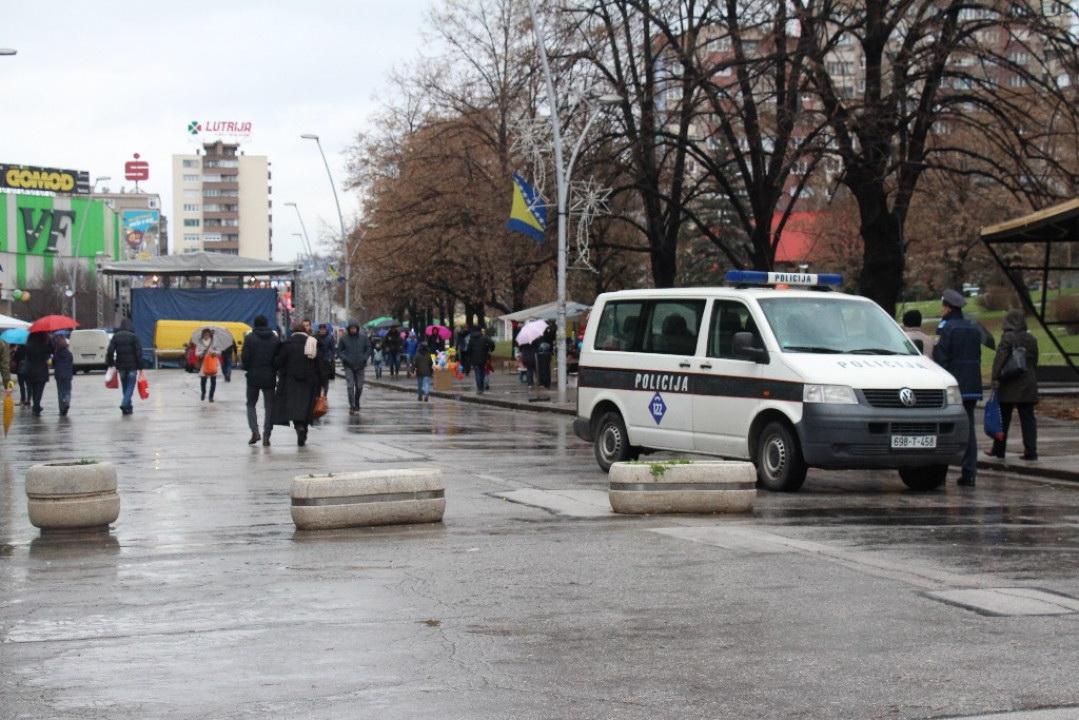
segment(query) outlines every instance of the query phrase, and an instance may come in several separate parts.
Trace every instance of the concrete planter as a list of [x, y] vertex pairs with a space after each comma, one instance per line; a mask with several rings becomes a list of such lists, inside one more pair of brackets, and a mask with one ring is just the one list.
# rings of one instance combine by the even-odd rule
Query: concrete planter
[[30, 523], [44, 531], [98, 528], [105, 529], [119, 516], [120, 498], [117, 492], [117, 473], [114, 465], [106, 462], [86, 462], [72, 461], [34, 465], [27, 471], [25, 485]]
[[437, 469], [388, 469], [350, 473], [295, 477], [291, 486], [291, 516], [298, 530], [318, 530], [351, 527], [441, 522], [445, 508], [444, 487]]
[[751, 510], [756, 496], [756, 473], [752, 463], [736, 461], [660, 462], [621, 462], [613, 464], [609, 473], [609, 497], [612, 508], [616, 513], [639, 514], [691, 513], [697, 514], [746, 512]]

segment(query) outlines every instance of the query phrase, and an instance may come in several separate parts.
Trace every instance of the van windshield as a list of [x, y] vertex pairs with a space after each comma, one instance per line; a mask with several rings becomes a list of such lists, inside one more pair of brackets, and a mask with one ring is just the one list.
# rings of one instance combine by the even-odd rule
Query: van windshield
[[823, 296], [819, 298], [763, 298], [758, 301], [783, 352], [800, 353], [856, 354], [875, 355], [918, 355], [918, 351], [898, 327], [878, 305], [870, 301]]

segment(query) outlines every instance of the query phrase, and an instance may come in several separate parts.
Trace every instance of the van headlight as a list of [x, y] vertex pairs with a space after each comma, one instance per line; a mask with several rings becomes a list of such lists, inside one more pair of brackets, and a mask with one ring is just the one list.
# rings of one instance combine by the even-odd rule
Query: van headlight
[[806, 384], [803, 391], [803, 403], [849, 404], [858, 404], [858, 400], [853, 388], [848, 386], [834, 385]]
[[950, 406], [962, 404], [962, 397], [958, 385], [954, 385], [946, 388], [946, 405]]

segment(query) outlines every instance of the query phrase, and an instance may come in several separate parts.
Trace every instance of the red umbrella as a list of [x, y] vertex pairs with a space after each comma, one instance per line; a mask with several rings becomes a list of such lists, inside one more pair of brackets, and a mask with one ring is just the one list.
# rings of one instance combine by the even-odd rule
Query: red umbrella
[[49, 315], [38, 319], [29, 328], [29, 333], [44, 332], [54, 332], [60, 330], [67, 330], [77, 328], [79, 324], [73, 319], [69, 317], [61, 315]]

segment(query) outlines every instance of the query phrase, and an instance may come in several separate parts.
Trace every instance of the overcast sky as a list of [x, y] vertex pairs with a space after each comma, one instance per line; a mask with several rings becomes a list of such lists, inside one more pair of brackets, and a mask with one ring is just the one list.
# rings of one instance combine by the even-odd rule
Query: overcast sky
[[[247, 154], [266, 155], [272, 164], [274, 260], [292, 259], [300, 249], [295, 212], [283, 203], [297, 201], [311, 236], [337, 233], [337, 218], [326, 174], [314, 142], [299, 139], [301, 132], [320, 135], [339, 189], [346, 222], [358, 212], [358, 201], [340, 188], [345, 178], [344, 151], [378, 106], [390, 69], [413, 58], [421, 48], [423, 24], [432, 0], [270, 0], [205, 3], [64, 0], [54, 4], [4, 2], [0, 12], [0, 47], [17, 49], [16, 57], [0, 57], [0, 162], [78, 169], [113, 178], [108, 187], [115, 192], [123, 182], [123, 164], [136, 151], [151, 164], [151, 180], [142, 187], [162, 195], [164, 213], [171, 215], [171, 154], [194, 151], [186, 126], [190, 120], [248, 120], [254, 129], [243, 148]], [[169, 218], [170, 244], [178, 233]]]

